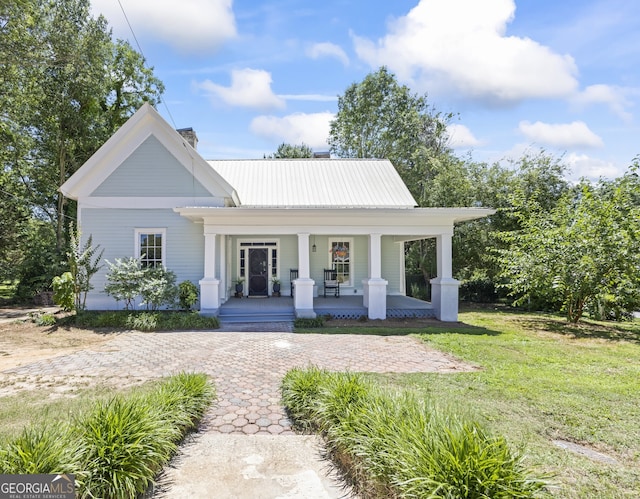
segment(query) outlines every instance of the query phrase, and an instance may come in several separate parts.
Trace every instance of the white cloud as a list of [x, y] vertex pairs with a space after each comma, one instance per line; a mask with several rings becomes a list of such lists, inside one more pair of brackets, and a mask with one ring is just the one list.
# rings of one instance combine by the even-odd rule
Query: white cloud
[[306, 50], [307, 55], [313, 59], [317, 59], [323, 57], [333, 57], [337, 59], [345, 66], [349, 66], [349, 59], [347, 55], [341, 47], [335, 44], [329, 42], [315, 43]]
[[[208, 52], [217, 48], [227, 40], [235, 37], [237, 33], [234, 15], [232, 9], [232, 0], [182, 0], [178, 2], [171, 0], [136, 0], [122, 3], [128, 19], [137, 37], [146, 36], [163, 42], [182, 52]], [[111, 0], [92, 0], [91, 8], [94, 15], [102, 14], [106, 17], [118, 37], [131, 39], [131, 34], [127, 22], [118, 2]]]
[[481, 141], [476, 138], [468, 127], [460, 124], [452, 124], [447, 126], [447, 131], [449, 138], [449, 146], [455, 149], [464, 149], [476, 146], [481, 145]]
[[534, 123], [523, 121], [519, 125], [519, 131], [530, 140], [542, 144], [561, 148], [584, 147], [601, 147], [604, 145], [602, 140], [599, 136], [592, 132], [584, 122], [580, 121], [576, 121], [566, 124], [551, 124], [538, 121]]
[[424, 90], [455, 93], [464, 97], [485, 100], [492, 103], [507, 103], [529, 98], [551, 98], [568, 96], [575, 92], [578, 84], [576, 78], [577, 68], [572, 56], [556, 54], [549, 48], [531, 39], [505, 35], [508, 23], [513, 20], [515, 13], [515, 0], [423, 0], [406, 15], [389, 24], [387, 35], [376, 42], [352, 34], [357, 55], [373, 67], [388, 66], [401, 80], [410, 82]]
[[246, 107], [260, 109], [285, 108], [285, 101], [274, 93], [271, 89], [272, 78], [270, 73], [266, 71], [247, 68], [239, 70], [232, 70], [231, 75], [231, 86], [227, 87], [214, 83], [210, 80], [206, 80], [197, 84], [197, 87], [203, 90], [211, 96], [214, 101], [220, 100], [227, 104], [234, 106]]
[[626, 90], [619, 87], [601, 84], [587, 86], [582, 92], [577, 93], [572, 100], [574, 104], [582, 107], [593, 104], [602, 104], [607, 105], [612, 112], [627, 122], [631, 122], [632, 116], [626, 109], [632, 105], [626, 96]]
[[253, 119], [250, 125], [250, 131], [261, 137], [268, 139], [273, 139], [292, 144], [299, 144], [304, 143], [313, 148], [320, 149], [327, 149], [330, 123], [335, 117], [334, 113], [330, 112], [322, 112], [320, 113], [296, 113], [282, 117], [270, 116], [259, 116]]
[[566, 157], [566, 161], [571, 169], [571, 178], [575, 180], [585, 177], [595, 181], [601, 177], [613, 179], [621, 175], [619, 169], [611, 162], [587, 156], [588, 155], [571, 153]]

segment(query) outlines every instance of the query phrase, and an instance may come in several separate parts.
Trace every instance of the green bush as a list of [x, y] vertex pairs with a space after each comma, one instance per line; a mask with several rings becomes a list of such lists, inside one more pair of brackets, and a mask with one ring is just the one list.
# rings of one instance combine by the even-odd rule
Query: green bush
[[106, 312], [84, 311], [64, 321], [68, 324], [73, 324], [79, 327], [96, 328], [133, 329], [143, 331], [172, 330], [193, 330], [216, 329], [220, 327], [218, 318], [201, 316], [198, 312], [171, 312], [167, 311], [153, 312], [113, 311]]
[[57, 319], [53, 314], [49, 313], [35, 312], [30, 312], [29, 315], [30, 320], [34, 323], [39, 326], [46, 327], [55, 326], [57, 323]]
[[199, 291], [197, 286], [190, 281], [184, 281], [179, 284], [179, 303], [180, 309], [188, 311], [197, 303], [198, 299]]
[[317, 316], [316, 318], [299, 318], [295, 319], [294, 323], [294, 327], [299, 328], [319, 328], [324, 327], [325, 321], [325, 317], [321, 316]]
[[289, 371], [282, 382], [283, 402], [297, 427], [316, 429], [324, 435], [330, 452], [342, 466], [361, 494], [371, 497], [431, 497], [462, 498], [533, 497], [543, 494], [544, 481], [535, 477], [523, 464], [521, 456], [510, 450], [504, 438], [491, 435], [476, 422], [449, 408], [438, 408], [428, 400], [420, 399], [408, 392], [390, 393], [365, 380], [361, 375], [346, 373], [330, 373], [316, 369]]
[[60, 306], [63, 310], [70, 311], [75, 308], [75, 287], [73, 277], [70, 272], [65, 272], [59, 276], [55, 276], [52, 281], [54, 303]]
[[198, 422], [216, 394], [204, 374], [191, 374], [183, 373], [167, 379], [150, 392], [140, 391], [118, 396], [97, 403], [85, 414], [76, 416], [72, 425], [33, 427], [24, 430], [20, 436], [0, 450], [0, 473], [74, 473], [78, 484], [78, 496], [84, 498], [138, 498], [150, 485], [161, 468], [169, 459], [186, 432], [196, 427]]
[[0, 473], [6, 474], [71, 473], [80, 468], [79, 458], [80, 454], [79, 443], [78, 439], [69, 439], [69, 428], [65, 425], [27, 426], [16, 439], [0, 450]]

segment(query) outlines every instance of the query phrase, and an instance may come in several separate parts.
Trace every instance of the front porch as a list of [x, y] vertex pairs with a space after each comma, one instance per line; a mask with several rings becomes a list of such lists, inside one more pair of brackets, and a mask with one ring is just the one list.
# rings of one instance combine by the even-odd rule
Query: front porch
[[[231, 298], [219, 307], [219, 317], [222, 323], [257, 322], [274, 322], [293, 321], [295, 317], [295, 311], [293, 298], [289, 297], [245, 298]], [[368, 314], [367, 308], [363, 304], [363, 296], [342, 296], [338, 297], [318, 297], [313, 299], [313, 308], [317, 316], [329, 315], [335, 318], [344, 319], [357, 319]], [[417, 317], [435, 317], [436, 313], [431, 303], [416, 299], [411, 297], [390, 295], [386, 297], [387, 318]]]

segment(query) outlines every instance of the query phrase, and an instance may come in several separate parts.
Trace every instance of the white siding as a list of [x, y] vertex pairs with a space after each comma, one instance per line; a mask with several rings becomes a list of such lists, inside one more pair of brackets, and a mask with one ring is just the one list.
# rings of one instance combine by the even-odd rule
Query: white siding
[[91, 196], [154, 197], [204, 197], [211, 196], [210, 192], [200, 183], [191, 174], [154, 136], [150, 136], [93, 192]]
[[393, 241], [393, 237], [387, 236], [382, 236], [382, 277], [388, 281], [387, 290], [388, 295], [401, 293], [401, 280], [405, 278], [401, 271], [401, 252], [404, 250], [403, 243], [397, 243]]
[[194, 224], [171, 210], [112, 209], [108, 210], [83, 208], [81, 212], [82, 220], [82, 235], [85, 240], [89, 235], [93, 235], [93, 245], [104, 249], [103, 260], [104, 267], [93, 277], [91, 284], [95, 287], [88, 296], [87, 305], [89, 309], [115, 309], [124, 305], [118, 304], [103, 291], [108, 270], [105, 259], [114, 263], [116, 258], [135, 257], [135, 228], [166, 228], [166, 253], [165, 266], [177, 274], [177, 284], [188, 279], [196, 284], [203, 277], [204, 267], [204, 239], [201, 225]]

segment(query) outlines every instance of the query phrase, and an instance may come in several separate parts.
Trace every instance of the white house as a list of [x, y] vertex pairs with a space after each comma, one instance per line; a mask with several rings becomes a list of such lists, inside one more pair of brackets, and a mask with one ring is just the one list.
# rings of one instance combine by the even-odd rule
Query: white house
[[[404, 242], [431, 237], [437, 240], [437, 277], [431, 281], [434, 315], [444, 321], [457, 321], [458, 301], [458, 282], [452, 278], [451, 242], [455, 223], [487, 216], [494, 210], [475, 208], [419, 208], [389, 160], [362, 159], [204, 160], [183, 136], [171, 127], [148, 103], [143, 106], [60, 188], [62, 194], [78, 202], [78, 223], [84, 238], [92, 235], [94, 244], [104, 248], [104, 259], [144, 255], [145, 263], [161, 264], [177, 273], [178, 281], [189, 280], [200, 285], [200, 312], [214, 314], [234, 295], [233, 282], [239, 277], [245, 280], [244, 292], [250, 296], [271, 296], [270, 280], [278, 278], [287, 291], [294, 280], [293, 306], [298, 317], [314, 317], [314, 295], [323, 291], [324, 269], [334, 269], [342, 296], [360, 297], [370, 319], [386, 318], [388, 296], [405, 295], [404, 272]], [[88, 309], [114, 309], [120, 306], [103, 291], [107, 271], [104, 267], [91, 281], [95, 288], [87, 298]]]

